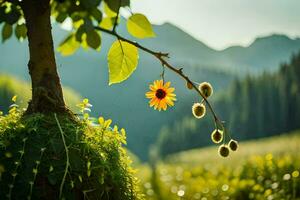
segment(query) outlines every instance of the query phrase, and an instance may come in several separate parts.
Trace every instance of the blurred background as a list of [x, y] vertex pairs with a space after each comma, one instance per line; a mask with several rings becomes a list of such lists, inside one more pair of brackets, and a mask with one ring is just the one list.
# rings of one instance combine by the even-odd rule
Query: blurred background
[[[179, 67], [196, 82], [210, 81], [214, 88], [214, 94], [210, 99], [218, 114], [225, 122], [231, 135], [240, 142], [239, 151], [230, 153], [229, 158], [223, 159], [217, 153], [218, 146], [212, 146], [210, 135], [214, 128], [210, 114], [200, 120], [194, 119], [191, 113], [192, 104], [199, 101], [199, 97], [192, 91], [186, 89], [185, 82], [171, 72], [166, 71], [165, 79], [172, 82], [178, 99], [175, 106], [164, 112], [158, 112], [149, 107], [145, 94], [153, 80], [160, 79], [162, 67], [155, 58], [140, 51], [139, 65], [134, 74], [124, 83], [108, 86], [107, 52], [114, 39], [108, 35], [102, 34], [101, 52], [80, 50], [70, 57], [63, 57], [57, 53], [57, 63], [62, 82], [65, 88], [66, 100], [70, 107], [76, 111], [75, 104], [86, 96], [93, 105], [92, 113], [94, 117], [102, 116], [113, 119], [114, 123], [127, 129], [128, 150], [130, 150], [146, 199], [199, 199], [203, 200], [214, 199], [300, 199], [300, 37], [300, 1], [296, 0], [227, 0], [226, 4], [216, 0], [169, 1], [165, 0], [131, 0], [131, 11], [144, 13], [153, 24], [156, 38], [137, 41], [154, 50], [170, 53], [170, 63]], [[14, 38], [0, 45], [0, 110], [6, 112], [9, 106], [11, 97], [16, 93], [19, 97], [19, 104], [25, 108], [30, 95], [30, 83], [27, 67], [28, 56], [27, 49], [27, 41], [20, 43]], [[66, 28], [53, 23], [53, 32], [56, 47], [67, 34]], [[128, 38], [134, 40], [126, 31], [125, 20], [122, 19], [116, 31]], [[123, 9], [121, 14], [125, 17], [129, 15], [129, 10]]]

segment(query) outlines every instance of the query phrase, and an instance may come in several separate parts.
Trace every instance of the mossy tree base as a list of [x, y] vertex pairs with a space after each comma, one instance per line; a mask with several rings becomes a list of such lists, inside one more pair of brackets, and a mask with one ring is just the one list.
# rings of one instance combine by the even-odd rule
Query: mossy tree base
[[51, 93], [50, 92], [50, 91], [45, 88], [40, 88], [39, 91], [35, 91], [35, 93], [38, 93], [35, 98], [29, 101], [27, 111], [26, 109], [26, 114], [43, 113], [47, 114], [50, 113], [68, 113], [69, 111], [64, 104], [63, 101], [57, 101], [56, 98], [54, 98], [50, 97], [55, 95]]
[[21, 113], [14, 111], [6, 116], [0, 116], [0, 199], [99, 199], [103, 200], [114, 199], [118, 200], [135, 199], [141, 199], [143, 195], [140, 195], [136, 185], [137, 180], [132, 175], [133, 171], [129, 165], [130, 161], [122, 145], [125, 141], [125, 134], [123, 130], [120, 131], [116, 128], [110, 130], [108, 122], [98, 126], [90, 126], [88, 121], [78, 121], [70, 120], [68, 116], [52, 114], [44, 115], [40, 114], [28, 115], [21, 117]]

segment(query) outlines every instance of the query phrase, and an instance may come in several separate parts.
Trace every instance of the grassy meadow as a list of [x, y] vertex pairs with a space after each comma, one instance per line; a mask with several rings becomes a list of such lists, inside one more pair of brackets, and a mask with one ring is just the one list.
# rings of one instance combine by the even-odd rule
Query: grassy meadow
[[250, 141], [241, 143], [237, 152], [230, 152], [230, 156], [224, 159], [219, 156], [217, 152], [217, 147], [211, 147], [187, 151], [172, 155], [163, 161], [158, 162], [155, 166], [156, 170], [152, 171], [148, 165], [143, 165], [139, 167], [138, 174], [141, 180], [141, 186], [145, 194], [147, 199], [175, 200], [179, 199], [190, 200], [196, 199], [205, 200], [215, 199], [219, 200], [234, 199], [240, 200], [255, 199], [265, 199], [269, 200], [276, 199], [284, 200], [293, 199], [300, 199], [300, 178], [299, 174], [300, 168], [300, 131], [296, 131], [291, 133], [264, 139]]

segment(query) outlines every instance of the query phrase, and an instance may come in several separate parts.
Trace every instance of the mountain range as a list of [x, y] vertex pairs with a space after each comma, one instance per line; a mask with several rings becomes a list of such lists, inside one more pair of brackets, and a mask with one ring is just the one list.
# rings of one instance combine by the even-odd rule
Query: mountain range
[[[148, 101], [145, 97], [149, 84], [160, 77], [162, 70], [161, 64], [152, 56], [140, 51], [140, 55], [138, 68], [130, 78], [121, 84], [108, 86], [108, 73], [106, 56], [109, 48], [115, 38], [103, 33], [101, 52], [90, 50], [86, 51], [81, 49], [71, 56], [63, 57], [57, 53], [57, 65], [63, 84], [76, 90], [83, 96], [89, 98], [93, 106], [93, 115], [112, 119], [117, 124], [127, 130], [128, 142], [128, 147], [143, 160], [147, 158], [150, 145], [156, 140], [158, 133], [162, 126], [180, 118], [182, 109], [189, 109], [193, 102], [200, 101], [195, 94], [185, 89], [185, 83], [177, 76], [166, 70], [165, 79], [172, 82], [172, 86], [176, 87], [177, 100], [176, 105], [165, 112], [155, 111], [148, 106]], [[284, 35], [276, 34], [255, 39], [248, 47], [236, 46], [230, 47], [223, 50], [215, 50], [204, 44], [170, 23], [166, 23], [162, 25], [153, 25], [157, 37], [144, 40], [138, 40], [138, 42], [152, 49], [170, 53], [170, 62], [176, 66], [183, 67], [184, 72], [197, 82], [207, 81], [212, 83], [216, 91], [225, 88], [231, 80], [249, 74], [257, 74], [266, 71], [274, 71], [278, 69], [280, 63], [287, 62], [292, 54], [300, 51], [300, 38], [292, 39]], [[29, 80], [27, 67], [28, 57], [28, 48], [26, 40], [21, 43], [12, 39], [0, 45], [0, 73], [12, 74], [24, 80]], [[55, 46], [59, 44], [68, 33], [54, 24], [53, 31]], [[132, 39], [128, 34], [124, 25], [120, 25], [117, 30], [120, 34]]]

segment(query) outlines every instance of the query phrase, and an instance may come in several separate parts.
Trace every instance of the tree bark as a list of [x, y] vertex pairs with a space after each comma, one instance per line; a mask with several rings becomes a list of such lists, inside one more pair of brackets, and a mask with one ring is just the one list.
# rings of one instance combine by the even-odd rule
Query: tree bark
[[28, 65], [32, 83], [32, 99], [29, 103], [27, 110], [27, 114], [36, 113], [65, 112], [66, 109], [63, 97], [62, 89], [57, 71], [51, 29], [50, 14], [51, 16], [50, 4], [50, 0], [24, 0], [20, 3], [23, 10], [27, 28], [27, 33], [29, 45], [30, 59]]

